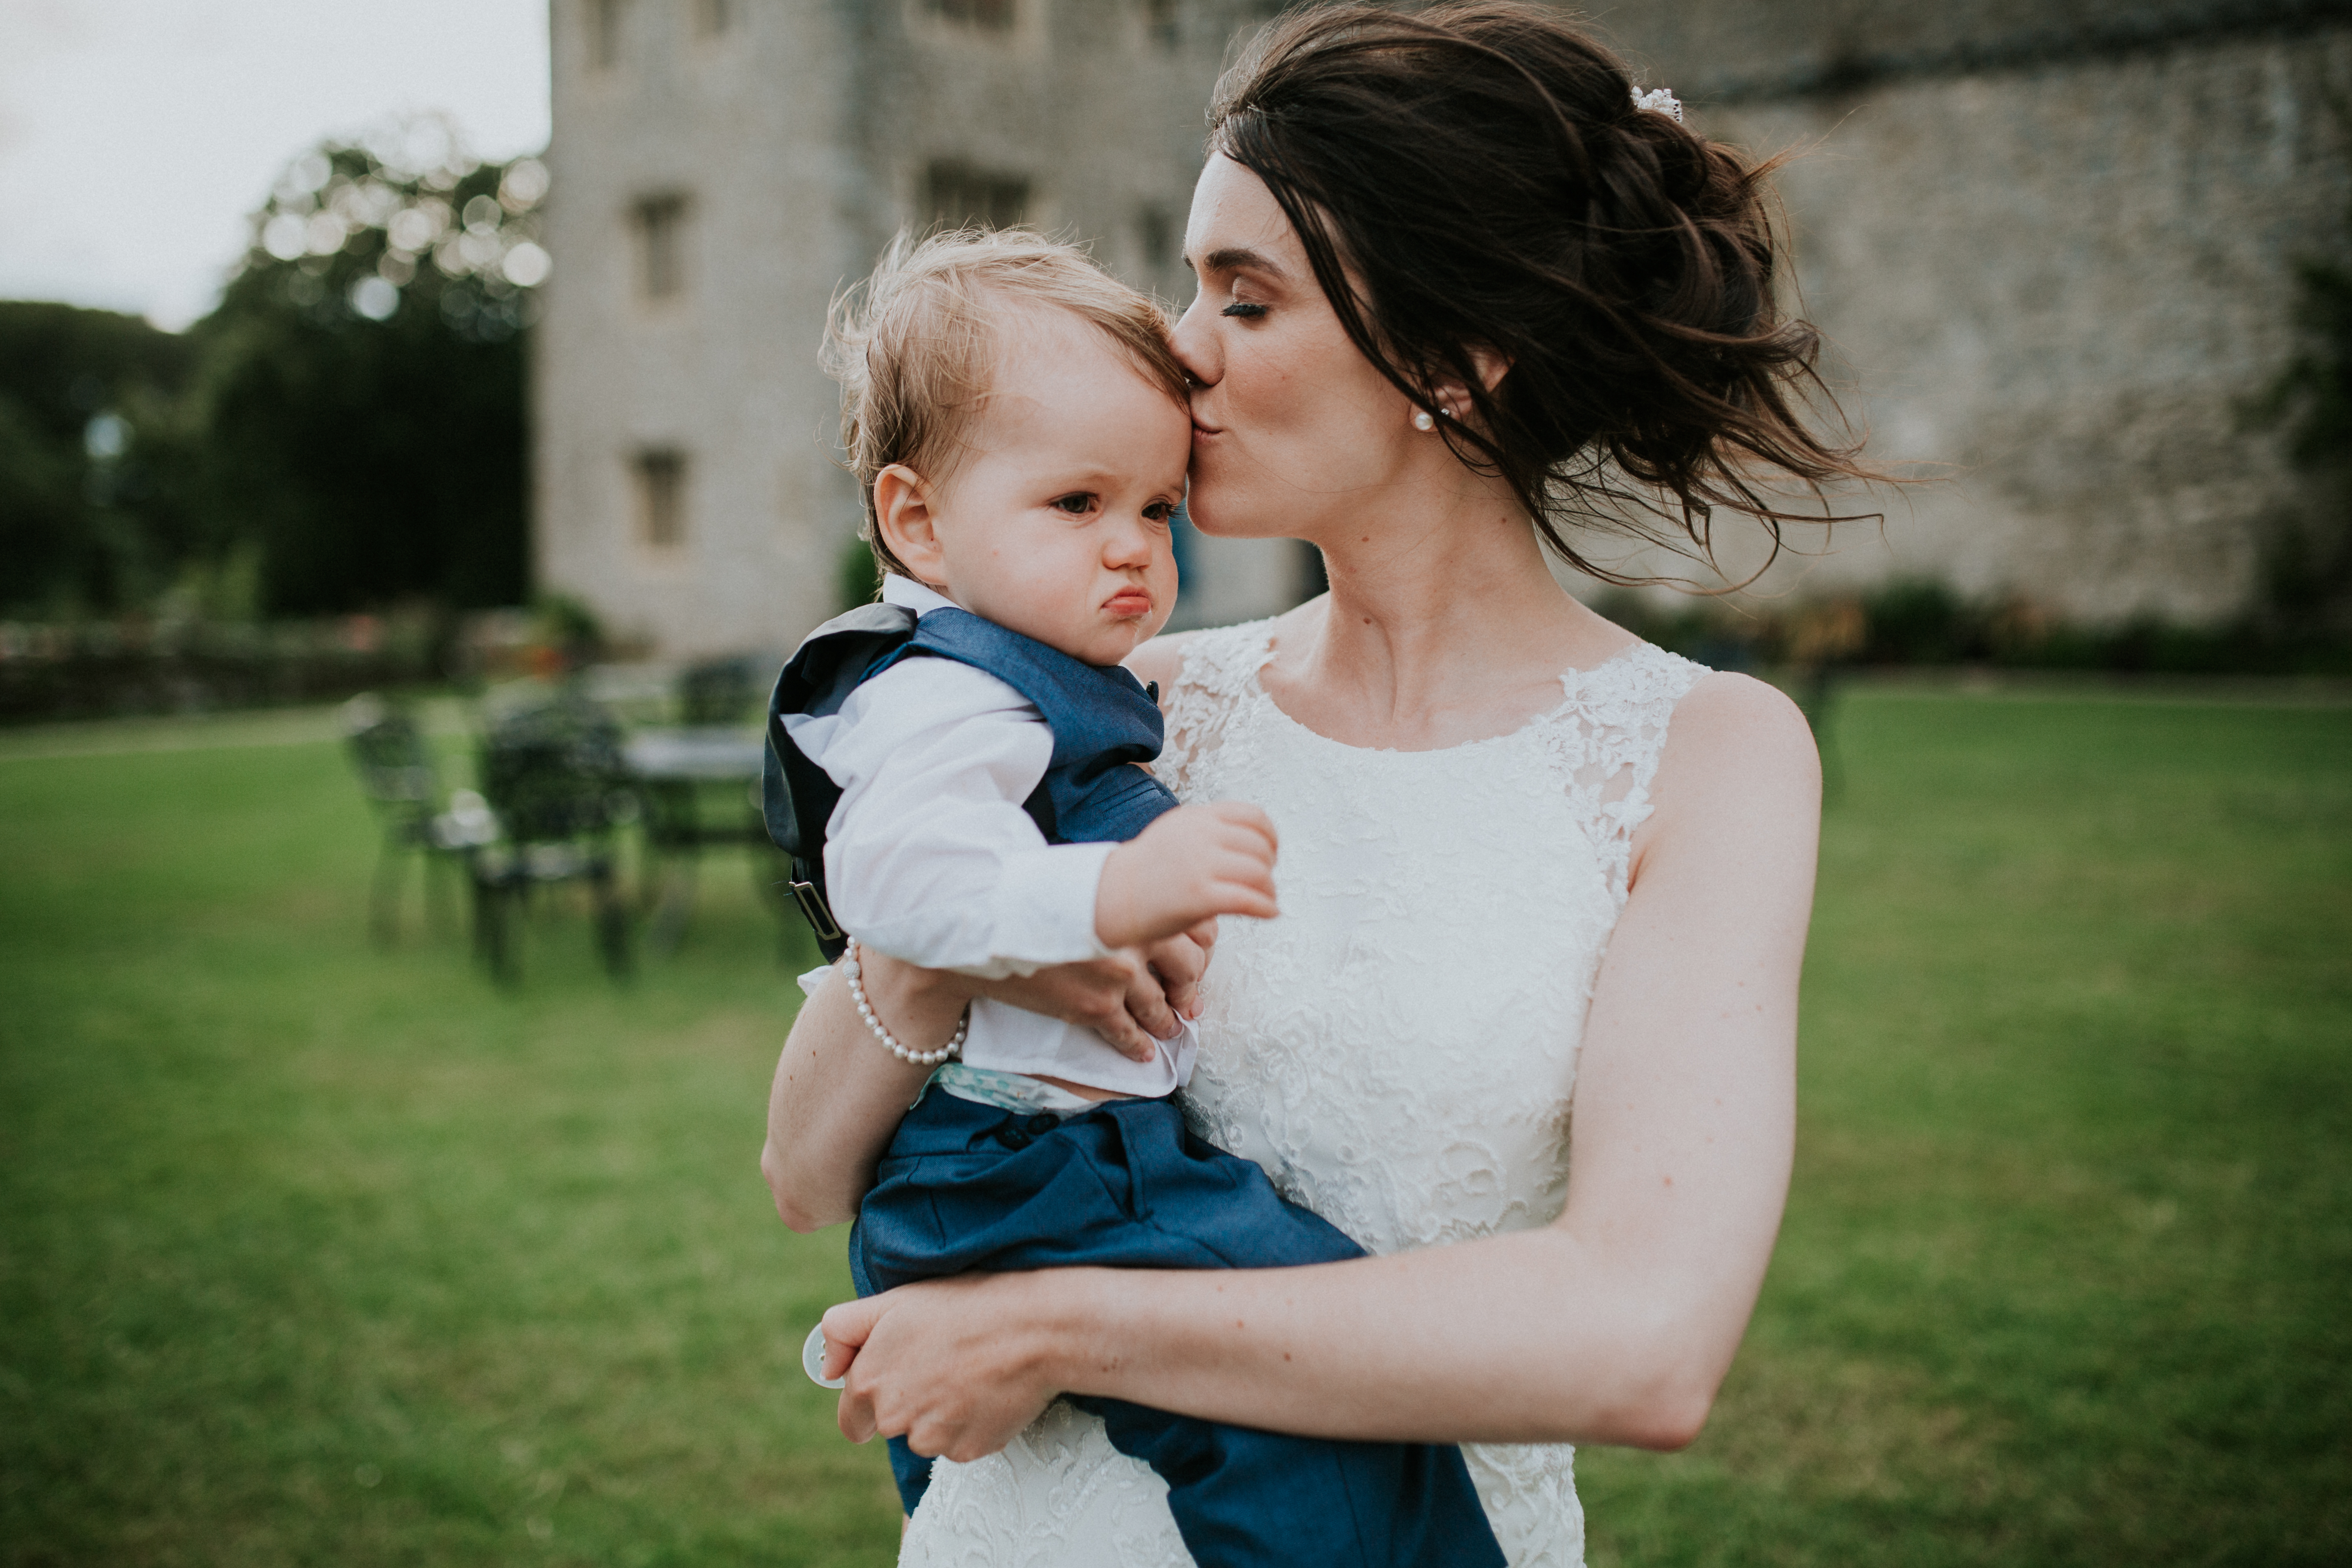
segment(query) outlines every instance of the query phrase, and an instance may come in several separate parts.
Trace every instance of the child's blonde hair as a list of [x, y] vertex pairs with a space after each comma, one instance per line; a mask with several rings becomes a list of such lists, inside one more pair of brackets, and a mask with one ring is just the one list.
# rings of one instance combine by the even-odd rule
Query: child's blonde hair
[[935, 482], [951, 474], [961, 454], [962, 438], [992, 384], [1000, 349], [999, 324], [1008, 305], [1034, 304], [1066, 309], [1105, 332], [1147, 380], [1181, 405], [1188, 401], [1188, 379], [1168, 342], [1168, 319], [1155, 300], [1106, 275], [1083, 250], [1025, 229], [946, 232], [917, 243], [902, 233], [865, 283], [835, 300], [828, 322], [824, 365], [843, 387], [843, 442], [860, 486], [865, 518], [861, 531], [882, 570], [912, 576], [888, 548], [877, 525], [873, 486], [882, 468], [901, 463]]

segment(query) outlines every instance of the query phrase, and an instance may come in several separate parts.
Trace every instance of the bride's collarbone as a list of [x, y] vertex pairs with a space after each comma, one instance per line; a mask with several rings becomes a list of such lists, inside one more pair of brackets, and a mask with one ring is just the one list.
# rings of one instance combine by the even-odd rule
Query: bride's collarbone
[[1520, 639], [1494, 641], [1447, 662], [1448, 669], [1414, 671], [1404, 678], [1335, 651], [1329, 640], [1328, 599], [1306, 604], [1276, 624], [1256, 679], [1260, 690], [1286, 718], [1328, 740], [1362, 750], [1439, 751], [1514, 734], [1561, 707], [1574, 677], [1597, 669], [1642, 646], [1639, 638], [1570, 601], [1574, 613]]
[[1259, 672], [1260, 689], [1285, 717], [1328, 740], [1359, 749], [1409, 752], [1443, 750], [1512, 735], [1558, 710], [1565, 700], [1570, 666], [1546, 669], [1530, 662], [1509, 669], [1431, 684], [1419, 690], [1382, 692], [1335, 672], [1286, 666], [1278, 651]]

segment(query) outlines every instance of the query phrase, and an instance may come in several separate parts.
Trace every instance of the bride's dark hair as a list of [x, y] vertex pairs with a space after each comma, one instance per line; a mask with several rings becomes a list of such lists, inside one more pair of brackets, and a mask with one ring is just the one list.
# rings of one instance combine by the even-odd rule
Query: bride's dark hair
[[[1298, 11], [1270, 25], [1220, 82], [1210, 110], [1211, 146], [1261, 177], [1298, 233], [1318, 279], [1351, 340], [1409, 398], [1435, 413], [1434, 384], [1456, 380], [1467, 389], [1474, 416], [1439, 422], [1459, 456], [1507, 482], [1549, 543], [1573, 565], [1610, 581], [1628, 580], [1588, 560], [1570, 542], [1570, 530], [1593, 527], [1687, 542], [1711, 561], [1709, 514], [1718, 507], [1757, 519], [1780, 547], [1782, 523], [1824, 513], [1790, 510], [1775, 489], [1880, 478], [1857, 463], [1858, 447], [1818, 437], [1807, 418], [1809, 394], [1833, 406], [1814, 371], [1819, 335], [1779, 309], [1768, 164], [1754, 164], [1658, 110], [1637, 108], [1626, 65], [1553, 9], [1510, 0], [1459, 0], [1409, 14], [1356, 3]], [[1476, 371], [1480, 350], [1509, 366], [1491, 393]]]

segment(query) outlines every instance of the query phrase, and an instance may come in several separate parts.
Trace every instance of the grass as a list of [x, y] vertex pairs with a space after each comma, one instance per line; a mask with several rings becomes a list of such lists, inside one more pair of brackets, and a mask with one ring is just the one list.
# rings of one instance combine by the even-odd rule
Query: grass
[[2352, 714], [2339, 710], [1863, 696], [1845, 704], [1833, 738], [1843, 787], [1829, 813], [1806, 992], [1798, 1176], [1763, 1304], [1706, 1436], [1679, 1457], [1592, 1451], [1581, 1465], [1597, 1563], [2315, 1563], [2352, 1561]]
[[0, 1559], [15, 1563], [872, 1563], [885, 1559], [896, 1519], [882, 1456], [839, 1441], [826, 1396], [799, 1373], [798, 1344], [818, 1310], [848, 1292], [839, 1236], [795, 1238], [776, 1223], [755, 1170], [767, 1073], [790, 1013], [772, 926], [734, 866], [710, 868], [700, 921], [677, 953], [616, 991], [593, 966], [584, 918], [551, 914], [532, 931], [520, 994], [496, 994], [469, 968], [457, 939], [371, 952], [360, 897], [373, 848], [354, 787], [331, 745], [0, 762]]
[[[552, 910], [534, 926], [519, 994], [491, 993], [451, 936], [370, 950], [361, 900], [373, 844], [338, 752], [300, 731], [212, 747], [0, 745], [0, 1563], [884, 1563], [897, 1535], [882, 1456], [843, 1445], [796, 1359], [806, 1324], [847, 1289], [838, 1233], [798, 1239], [775, 1224], [753, 1170], [765, 1079], [792, 1004], [772, 928], [733, 865], [713, 867], [686, 944], [616, 990], [593, 969], [584, 920]], [[1808, 990], [1798, 1184], [1763, 1305], [1707, 1434], [1677, 1457], [1588, 1450], [1580, 1458], [1595, 1564], [2321, 1563], [2352, 1557], [2352, 710], [1860, 691], [1843, 704]]]

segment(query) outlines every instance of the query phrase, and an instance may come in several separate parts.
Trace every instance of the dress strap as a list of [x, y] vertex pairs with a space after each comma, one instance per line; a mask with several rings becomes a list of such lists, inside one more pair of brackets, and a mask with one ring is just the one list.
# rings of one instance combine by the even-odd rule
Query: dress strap
[[1663, 753], [1673, 710], [1681, 699], [1711, 670], [1645, 642], [1591, 670], [1570, 670], [1563, 675], [1564, 700], [1541, 728], [1543, 742], [1593, 841], [1614, 898], [1621, 905], [1627, 895], [1632, 837], [1653, 812], [1650, 788]]

